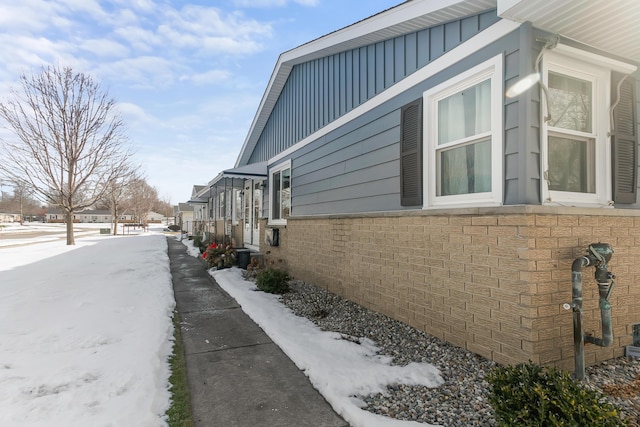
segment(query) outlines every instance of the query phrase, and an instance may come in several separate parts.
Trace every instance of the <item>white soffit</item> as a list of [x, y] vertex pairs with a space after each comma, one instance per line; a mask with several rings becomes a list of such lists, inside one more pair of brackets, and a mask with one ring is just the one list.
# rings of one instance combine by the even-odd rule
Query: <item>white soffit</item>
[[622, 57], [640, 64], [640, 0], [560, 0], [553, 1], [545, 0], [498, 0], [498, 15], [503, 18], [514, 20], [518, 22], [530, 21], [535, 27], [581, 42], [599, 49]]
[[479, 13], [496, 8], [496, 0], [409, 0], [397, 6], [372, 16], [342, 29], [338, 30], [286, 52], [281, 55], [280, 61], [293, 65], [348, 50], [368, 45], [402, 35]]

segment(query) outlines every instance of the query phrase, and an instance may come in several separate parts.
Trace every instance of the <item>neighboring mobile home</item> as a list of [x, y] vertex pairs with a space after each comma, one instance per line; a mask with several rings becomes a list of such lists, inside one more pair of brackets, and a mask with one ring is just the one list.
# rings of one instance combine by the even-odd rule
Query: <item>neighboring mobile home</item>
[[[109, 210], [84, 210], [73, 215], [73, 222], [82, 223], [111, 223], [113, 216]], [[47, 222], [65, 222], [65, 214], [63, 210], [57, 208], [55, 209], [49, 209], [45, 216]], [[124, 214], [119, 217], [119, 223], [133, 221], [133, 216], [129, 214]]]
[[[224, 171], [196, 196], [212, 208], [211, 214], [233, 226], [233, 216], [242, 229], [242, 241], [262, 251], [267, 261], [280, 261], [294, 277], [316, 284], [443, 339], [501, 363], [532, 361], [573, 369], [572, 313], [561, 307], [572, 299], [571, 264], [594, 242], [609, 242], [615, 251], [609, 267], [618, 276], [611, 297], [614, 340], [610, 347], [586, 346], [586, 363], [623, 355], [625, 345], [640, 344], [640, 205], [638, 201], [638, 64], [640, 60], [640, 7], [637, 0], [548, 2], [541, 0], [412, 0], [281, 54], [233, 170]], [[584, 330], [600, 334], [597, 288], [592, 269], [584, 268]], [[533, 75], [533, 86], [514, 92], [513, 85]]]
[[0, 223], [8, 223], [19, 222], [20, 220], [20, 214], [5, 213], [1, 212], [0, 212]]
[[260, 226], [263, 216], [262, 207], [263, 189], [266, 184], [267, 172], [267, 162], [263, 161], [224, 171], [220, 173], [205, 186], [194, 185], [191, 198], [189, 203], [194, 209], [195, 225], [195, 232], [200, 234], [204, 240], [214, 240], [219, 243], [230, 243], [236, 247], [243, 247], [256, 251], [260, 250]]

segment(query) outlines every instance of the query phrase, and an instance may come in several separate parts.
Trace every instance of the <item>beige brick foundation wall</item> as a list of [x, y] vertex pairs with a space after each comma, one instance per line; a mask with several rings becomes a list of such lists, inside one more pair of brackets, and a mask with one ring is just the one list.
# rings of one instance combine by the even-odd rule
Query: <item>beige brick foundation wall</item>
[[[611, 296], [614, 342], [611, 347], [603, 348], [588, 344], [585, 348], [585, 363], [590, 364], [624, 354], [624, 346], [632, 344], [632, 326], [640, 321], [640, 212], [635, 210], [557, 208], [531, 206], [390, 213], [374, 215], [290, 218], [286, 227], [280, 230], [280, 246], [263, 248], [267, 264], [281, 265], [295, 277], [328, 289], [366, 307], [407, 323], [442, 339], [503, 364], [531, 361], [574, 369], [572, 313], [562, 308], [562, 304], [571, 301], [571, 265], [574, 259], [584, 254], [590, 243], [601, 242], [610, 243], [615, 251], [609, 269], [617, 275], [616, 284]], [[597, 288], [593, 277], [594, 269], [588, 266], [583, 272], [584, 330], [601, 336]]]

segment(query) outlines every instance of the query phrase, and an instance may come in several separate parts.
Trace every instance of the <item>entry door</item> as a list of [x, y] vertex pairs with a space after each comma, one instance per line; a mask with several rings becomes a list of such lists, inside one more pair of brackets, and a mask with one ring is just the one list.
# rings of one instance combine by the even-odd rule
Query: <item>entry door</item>
[[262, 206], [262, 180], [245, 180], [244, 197], [244, 228], [243, 239], [245, 246], [253, 246], [255, 250], [259, 248], [260, 226], [260, 222], [259, 222]]

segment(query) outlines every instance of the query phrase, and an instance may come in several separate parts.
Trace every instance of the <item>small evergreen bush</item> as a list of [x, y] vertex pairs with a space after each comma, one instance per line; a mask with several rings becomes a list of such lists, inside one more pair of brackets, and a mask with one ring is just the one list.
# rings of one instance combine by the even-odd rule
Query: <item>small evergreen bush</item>
[[627, 426], [626, 421], [621, 419], [619, 413], [615, 407], [606, 401], [603, 395], [576, 382], [569, 373], [555, 368], [545, 369], [533, 363], [495, 368], [486, 378], [492, 387], [489, 400], [495, 412], [497, 422], [499, 427], [514, 426], [536, 427], [547, 426], [589, 426], [610, 427]]
[[206, 249], [203, 244], [203, 242], [201, 236], [197, 235], [194, 235], [193, 238], [193, 246], [200, 249], [200, 253], [203, 253], [204, 249]]
[[290, 277], [286, 271], [274, 268], [268, 268], [259, 272], [256, 277], [256, 284], [259, 290], [269, 293], [278, 294], [282, 294], [289, 291], [289, 283]]

